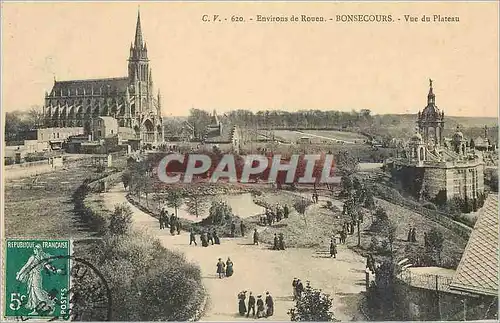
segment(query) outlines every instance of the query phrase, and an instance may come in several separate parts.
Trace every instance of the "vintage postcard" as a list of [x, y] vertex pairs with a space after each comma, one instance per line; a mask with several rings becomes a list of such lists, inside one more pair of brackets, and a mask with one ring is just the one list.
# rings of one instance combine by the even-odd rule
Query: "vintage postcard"
[[2, 106], [1, 246], [0, 299], [2, 321], [447, 321], [498, 320], [498, 201], [499, 5], [497, 1], [343, 2], [196, 2], [192, 1], [122, 2], [1, 1]]

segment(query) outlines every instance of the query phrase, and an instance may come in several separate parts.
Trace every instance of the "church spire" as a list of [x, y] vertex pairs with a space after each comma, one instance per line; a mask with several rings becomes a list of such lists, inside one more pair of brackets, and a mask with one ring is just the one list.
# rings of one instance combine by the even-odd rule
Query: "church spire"
[[135, 40], [134, 44], [136, 49], [142, 49], [143, 44], [143, 40], [141, 26], [140, 16], [140, 12], [138, 9], [137, 22], [136, 27]]

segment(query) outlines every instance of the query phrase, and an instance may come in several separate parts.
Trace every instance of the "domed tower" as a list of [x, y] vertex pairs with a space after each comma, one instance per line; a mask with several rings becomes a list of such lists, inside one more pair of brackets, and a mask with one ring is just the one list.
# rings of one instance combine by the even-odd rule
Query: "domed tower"
[[422, 136], [419, 132], [419, 129], [417, 128], [414, 135], [412, 136], [408, 145], [409, 147], [409, 155], [408, 157], [410, 162], [423, 163], [426, 159], [426, 150], [425, 143]]
[[443, 146], [444, 113], [439, 110], [435, 103], [435, 95], [433, 92], [433, 81], [429, 78], [429, 91], [427, 101], [427, 105], [422, 112], [418, 111], [418, 120], [417, 122], [420, 134], [423, 134], [423, 139], [426, 144], [436, 147]]

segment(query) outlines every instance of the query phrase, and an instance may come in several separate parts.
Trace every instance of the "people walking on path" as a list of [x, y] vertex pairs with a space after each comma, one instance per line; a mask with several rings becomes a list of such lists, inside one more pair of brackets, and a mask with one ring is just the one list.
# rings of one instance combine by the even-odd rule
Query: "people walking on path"
[[250, 314], [250, 311], [252, 311], [252, 317], [255, 317], [256, 312], [255, 309], [256, 300], [254, 296], [253, 297], [252, 292], [249, 293], [248, 307], [248, 311], [246, 317], [248, 318]]
[[243, 222], [244, 221], [240, 221], [240, 229], [242, 237], [246, 236], [245, 235], [245, 226]]
[[260, 294], [257, 298], [257, 318], [260, 318], [265, 317], [264, 300], [263, 302], [262, 297]]
[[416, 230], [417, 229], [413, 228], [411, 234], [411, 242], [417, 242], [416, 237]]
[[230, 277], [232, 276], [234, 272], [233, 267], [233, 263], [229, 257], [228, 258], [226, 262], [226, 277]]
[[289, 214], [289, 209], [287, 205], [285, 204], [283, 208], [283, 214], [285, 219], [288, 218]]
[[254, 245], [258, 245], [259, 243], [259, 236], [257, 230], [258, 229], [254, 229], [253, 239], [253, 243]]
[[188, 244], [192, 245], [193, 242], [195, 246], [197, 246], [196, 237], [193, 229], [191, 229], [190, 232], [190, 243]]
[[278, 244], [279, 250], [285, 250], [285, 245], [283, 233], [279, 233], [278, 241], [279, 245]]
[[279, 240], [277, 235], [275, 232], [274, 237], [273, 251], [274, 250], [279, 250]]
[[220, 239], [215, 229], [214, 230], [212, 235], [213, 237], [213, 241], [214, 239], [215, 244], [220, 245]]
[[266, 316], [268, 317], [273, 316], [274, 312], [274, 302], [272, 296], [268, 293], [270, 292], [266, 292], [266, 297], [265, 302], [267, 310], [266, 312]]
[[231, 226], [231, 232], [230, 236], [234, 238], [235, 236], [236, 225], [235, 225], [234, 221], [232, 221]]
[[238, 294], [238, 304], [239, 312], [240, 316], [244, 316], [246, 314], [246, 310], [247, 311], [245, 302], [246, 298], [246, 292], [248, 291], [243, 291]]
[[176, 220], [175, 225], [178, 236], [179, 234], [180, 236], [181, 227], [181, 223], [179, 219], [177, 217]]
[[207, 233], [207, 243], [210, 243], [210, 241], [212, 245], [214, 244], [214, 240], [211, 232], [209, 230]]
[[218, 274], [219, 279], [220, 279], [224, 276], [225, 272], [225, 263], [219, 257], [217, 265], [217, 269], [216, 273]]
[[202, 247], [208, 247], [208, 243], [207, 234], [208, 233], [204, 232], [200, 234], [200, 238], [202, 245]]
[[330, 257], [336, 258], [337, 250], [337, 248], [334, 237], [332, 240], [331, 238], [330, 245]]

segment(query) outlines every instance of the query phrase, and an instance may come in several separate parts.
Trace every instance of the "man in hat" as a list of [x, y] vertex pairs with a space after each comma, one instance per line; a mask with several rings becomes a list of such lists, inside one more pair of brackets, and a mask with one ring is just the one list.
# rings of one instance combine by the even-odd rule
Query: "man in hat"
[[253, 239], [254, 245], [258, 245], [259, 243], [259, 237], [256, 227], [254, 230]]
[[272, 316], [274, 312], [274, 304], [272, 296], [268, 293], [270, 292], [266, 292], [266, 296], [265, 303], [267, 308], [266, 315], [268, 317]]
[[252, 316], [255, 317], [255, 305], [256, 301], [254, 295], [253, 297], [252, 292], [249, 293], [248, 307], [248, 311], [246, 317], [249, 317], [250, 313], [251, 309], [252, 311]]

